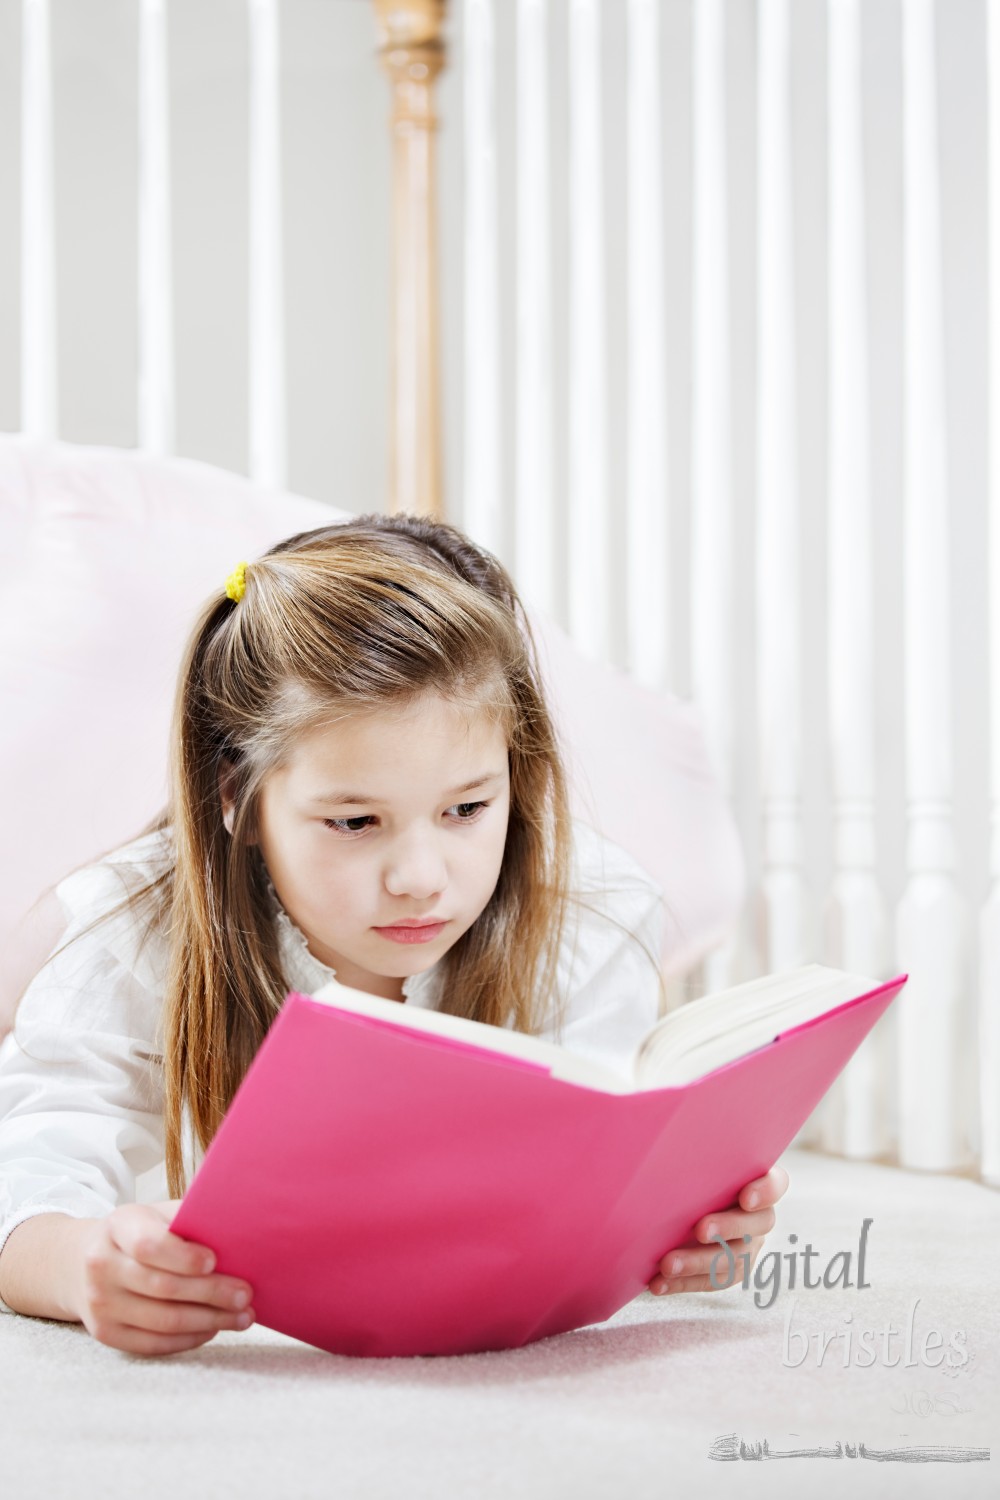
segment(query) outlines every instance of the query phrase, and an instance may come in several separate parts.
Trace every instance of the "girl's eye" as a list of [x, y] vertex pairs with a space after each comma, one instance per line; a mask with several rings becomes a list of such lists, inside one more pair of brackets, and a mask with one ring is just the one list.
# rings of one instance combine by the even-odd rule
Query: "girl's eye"
[[490, 802], [456, 802], [453, 807], [448, 808], [449, 813], [458, 813], [457, 822], [469, 824], [483, 807], [487, 807]]
[[364, 825], [373, 821], [371, 815], [367, 813], [362, 817], [324, 817], [324, 822], [327, 828], [333, 828], [336, 833], [349, 835], [364, 832]]
[[[363, 833], [369, 823], [376, 822], [371, 813], [364, 813], [361, 817], [324, 817], [325, 825], [344, 838], [351, 838]], [[454, 814], [454, 823], [473, 823], [485, 806], [489, 808], [489, 802], [458, 802], [447, 810]]]

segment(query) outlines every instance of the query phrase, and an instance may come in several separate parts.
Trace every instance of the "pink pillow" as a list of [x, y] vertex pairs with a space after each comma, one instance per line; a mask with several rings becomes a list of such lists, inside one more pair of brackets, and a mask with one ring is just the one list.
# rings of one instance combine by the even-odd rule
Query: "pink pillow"
[[[7, 858], [0, 865], [0, 1034], [25, 981], [58, 934], [58, 911], [53, 903], [27, 922], [24, 914], [67, 871], [129, 839], [164, 803], [167, 734], [178, 662], [196, 612], [242, 558], [251, 560], [280, 538], [351, 515], [294, 494], [274, 492], [201, 462], [7, 436], [0, 437], [0, 808]], [[670, 695], [650, 693], [608, 668], [585, 661], [557, 626], [532, 612], [559, 720], [572, 753], [575, 810], [634, 855], [659, 881], [684, 930], [667, 932], [666, 971], [684, 970], [713, 945], [738, 912], [743, 896], [743, 862], [735, 826], [708, 763], [695, 710]]]
[[667, 903], [667, 917], [661, 961], [665, 978], [686, 974], [729, 934], [741, 911], [746, 891], [745, 863], [738, 828], [712, 765], [698, 709], [670, 692], [647, 689], [612, 667], [586, 658], [557, 624], [528, 608], [568, 766], [573, 812], [626, 850], [659, 883]]
[[347, 516], [313, 500], [270, 492], [235, 475], [189, 459], [160, 460], [135, 452], [0, 437], [0, 751], [0, 804], [7, 857], [0, 865], [0, 1030], [58, 914], [52, 906], [27, 956], [9, 936], [39, 895], [68, 871], [131, 837], [166, 801], [166, 743], [176, 674], [184, 641], [200, 605], [243, 558], [252, 559], [279, 538]]

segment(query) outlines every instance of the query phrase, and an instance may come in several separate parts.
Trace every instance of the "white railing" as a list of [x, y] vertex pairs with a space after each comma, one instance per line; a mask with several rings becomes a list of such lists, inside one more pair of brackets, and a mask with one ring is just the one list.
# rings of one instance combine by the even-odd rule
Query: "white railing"
[[170, 118], [166, 18], [166, 0], [141, 0], [139, 15], [139, 225], [138, 258], [139, 310], [138, 389], [137, 393], [139, 446], [151, 452], [163, 455], [173, 452], [175, 441], [175, 381], [173, 335], [173, 294], [169, 130]]
[[249, 474], [258, 481], [281, 489], [286, 479], [282, 181], [280, 111], [280, 57], [278, 0], [250, 0], [250, 94], [249, 149], [250, 228], [249, 243], [249, 325], [250, 407]]
[[[759, 795], [737, 807], [749, 841], [761, 842], [755, 905], [747, 927], [703, 963], [699, 989], [812, 960], [879, 975], [911, 974], [905, 1001], [886, 1016], [799, 1138], [854, 1157], [888, 1157], [925, 1169], [974, 1169], [1000, 1183], [1000, 854], [993, 850], [993, 898], [982, 919], [977, 1033], [974, 955], [956, 869], [952, 764], [950, 529], [934, 0], [903, 0], [900, 24], [903, 337], [903, 652], [897, 668], [905, 687], [906, 882], [892, 922], [879, 874], [875, 638], [885, 618], [873, 556], [872, 441], [860, 0], [827, 0], [827, 539], [825, 577], [805, 572], [799, 454], [793, 87], [790, 0], [758, 0], [756, 48], [743, 48], [742, 67], [756, 70], [755, 550], [739, 550], [733, 397], [735, 364], [730, 172], [732, 11], [720, 0], [702, 0], [690, 9], [691, 191], [665, 219], [662, 203], [662, 7], [636, 0], [626, 8], [569, 0], [565, 41], [568, 122], [566, 429], [539, 437], [537, 414], [520, 412], [519, 442], [567, 444], [569, 627], [582, 648], [611, 659], [616, 607], [624, 613], [628, 669], [644, 680], [676, 687], [678, 667], [663, 600], [687, 563], [675, 560], [666, 458], [668, 337], [663, 311], [665, 237], [689, 235], [691, 245], [689, 655], [691, 693], [703, 712], [722, 780], [733, 799], [748, 779], [747, 737], [736, 721], [738, 677], [755, 666]], [[832, 875], [820, 894], [802, 811], [807, 701], [803, 694], [805, 605], [819, 590], [826, 600], [828, 811], [834, 834]], [[614, 275], [627, 277], [627, 484], [618, 492], [609, 471], [607, 321]], [[542, 118], [553, 16], [541, 0], [520, 6], [514, 105]], [[627, 253], [612, 264], [607, 249], [608, 103], [626, 99]], [[513, 390], [538, 390], [538, 340], [521, 319], [514, 356]], [[530, 549], [533, 474], [519, 468], [514, 558]], [[475, 153], [496, 160], [504, 98], [497, 55], [490, 76], [497, 100], [490, 145], [475, 112]], [[752, 574], [754, 651], [737, 645], [736, 586]], [[517, 170], [533, 176], [519, 204], [536, 203], [538, 174], [555, 175], [560, 165], [522, 151]], [[614, 527], [625, 527], [626, 577], [618, 590], [604, 556]], [[625, 14], [624, 72], [614, 76], [609, 35]], [[519, 268], [532, 277], [531, 229], [518, 224]], [[994, 604], [993, 684], [1000, 676], [1000, 608]], [[469, 342], [465, 384], [476, 381], [476, 347]], [[1000, 756], [1000, 717], [994, 685], [994, 758]], [[552, 226], [547, 217], [535, 253], [547, 255]], [[478, 514], [475, 491], [462, 496], [467, 515]], [[1000, 564], [994, 517], [994, 600]], [[994, 802], [994, 842], [1000, 849], [1000, 815]], [[811, 922], [810, 900], [822, 907], [822, 922]]]
[[774, 972], [807, 962], [801, 795], [802, 749], [801, 637], [802, 633], [800, 510], [797, 433], [791, 119], [790, 20], [788, 0], [760, 0], [758, 11], [757, 144], [758, 182], [757, 283], [757, 466], [756, 620], [763, 876], [760, 895], [759, 954], [765, 968]]
[[58, 385], [55, 239], [52, 128], [52, 84], [49, 0], [25, 0], [23, 11], [21, 198], [22, 247], [21, 332], [21, 425], [26, 433], [41, 438], [54, 436], [58, 428]]
[[493, 89], [494, 30], [491, 0], [465, 0], [464, 16], [467, 45], [464, 74], [465, 162], [464, 246], [465, 250], [464, 361], [468, 373], [465, 388], [464, 492], [468, 503], [468, 527], [490, 550], [504, 550], [501, 471], [500, 357], [496, 124]]
[[668, 464], [666, 339], [664, 275], [665, 221], [663, 173], [663, 123], [658, 63], [661, 41], [659, 0], [631, 0], [628, 15], [627, 220], [627, 482], [625, 571], [629, 581], [626, 602], [626, 641], [630, 671], [636, 679], [652, 687], [673, 680], [674, 653], [668, 562], [671, 550]]
[[[890, 1157], [917, 1168], [976, 1171], [1000, 1185], [1000, 285], [1000, 0], [985, 0], [989, 226], [989, 521], [982, 563], [991, 619], [976, 666], [991, 711], [990, 890], [974, 894], [956, 836], [954, 644], [960, 599], [952, 598], [955, 519], [970, 497], [955, 492], [950, 452], [937, 60], [942, 9], [931, 0], [901, 0], [892, 67], [903, 81], [895, 137], [900, 152], [902, 220], [878, 253], [897, 243], [902, 335], [888, 353], [869, 290], [873, 221], [864, 107], [866, 11], [859, 0], [826, 0], [824, 162], [827, 228], [820, 253], [797, 217], [806, 178], [795, 160], [801, 127], [792, 0], [758, 0], [755, 37], [725, 0], [671, 8], [652, 0], [569, 0], [560, 8], [541, 0], [453, 0], [449, 18], [454, 107], [442, 127], [462, 143], [441, 191], [456, 204], [462, 280], [444, 288], [463, 422], [449, 422], [453, 518], [511, 563], [529, 600], [559, 613], [584, 649], [699, 702], [721, 780], [735, 804], [757, 889], [746, 921], [687, 988], [710, 989], [811, 959], [882, 976], [908, 970], [911, 983], [799, 1138], [854, 1157]], [[267, 484], [287, 483], [285, 278], [282, 251], [282, 34], [290, 19], [276, 0], [247, 0], [248, 117], [248, 471]], [[136, 428], [142, 447], [163, 454], [175, 449], [175, 280], [171, 252], [169, 0], [136, 0], [138, 189]], [[40, 437], [60, 434], [51, 17], [48, 0], [22, 0], [21, 428]], [[892, 620], [875, 547], [886, 432], [875, 417], [874, 350], [899, 366], [902, 407], [900, 620]], [[881, 835], [896, 788], [886, 774], [876, 644], [898, 640], [904, 717], [900, 764], [908, 830], [902, 892], [890, 890]], [[804, 285], [826, 287], [824, 368], [802, 368]], [[807, 548], [818, 505], [802, 474], [825, 471], [825, 546]], [[828, 870], [806, 812], [810, 791], [833, 838]], [[821, 441], [805, 408], [825, 401]], [[371, 27], [372, 89], [384, 94]], [[814, 774], [817, 745], [825, 756], [829, 787]], [[317, 142], [316, 182], [332, 191]], [[825, 702], [806, 689], [825, 676]], [[809, 644], [821, 608], [822, 639]], [[822, 253], [821, 278], [806, 258]]]
[[516, 399], [516, 446], [513, 489], [514, 569], [526, 592], [549, 614], [557, 613], [556, 585], [558, 566], [556, 545], [551, 238], [551, 192], [548, 69], [549, 47], [546, 0], [519, 0], [517, 16], [517, 151], [516, 334], [519, 357]]
[[[829, 269], [828, 522], [828, 713], [831, 750], [834, 871], [827, 913], [825, 951], [833, 963], [854, 972], [884, 974], [890, 963], [886, 906], [877, 875], [875, 705], [876, 688], [871, 643], [875, 638], [868, 367], [869, 361], [859, 0], [832, 0], [828, 7], [828, 222]], [[825, 1103], [821, 1136], [825, 1147], [859, 1157], [884, 1154], [890, 1147], [887, 1080], [893, 1077], [890, 1027], [896, 1018], [890, 1014], [862, 1045]]]
[[[735, 796], [734, 528], [733, 522], [729, 289], [725, 19], [723, 0], [708, 0], [692, 8], [693, 136], [692, 144], [691, 535], [691, 688], [708, 728], [721, 781], [730, 798]], [[711, 992], [730, 984], [744, 958], [731, 943], [705, 960], [704, 986]]]
[[989, 445], [988, 578], [989, 617], [990, 797], [989, 895], [980, 917], [978, 1034], [980, 1063], [979, 1090], [982, 1133], [981, 1170], [987, 1181], [1000, 1182], [1000, 1089], [996, 1086], [1000, 1062], [1000, 895], [1000, 2], [988, 0], [987, 15], [988, 54], [989, 204], [989, 366], [988, 415], [991, 440]]
[[956, 856], [953, 821], [949, 478], [944, 373], [944, 335], [935, 32], [932, 0], [908, 0], [903, 10], [904, 148], [904, 558], [907, 847], [908, 883], [897, 913], [896, 947], [912, 970], [908, 1002], [895, 1016], [899, 1042], [899, 1140], [901, 1160], [914, 1166], [951, 1167], [962, 1160], [964, 1075], [972, 1072], [962, 1013], [969, 999], [965, 913], [955, 885]]

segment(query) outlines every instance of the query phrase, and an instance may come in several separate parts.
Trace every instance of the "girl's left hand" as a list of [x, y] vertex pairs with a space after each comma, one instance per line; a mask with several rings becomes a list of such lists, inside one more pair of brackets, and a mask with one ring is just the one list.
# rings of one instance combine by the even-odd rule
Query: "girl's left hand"
[[[738, 1205], [706, 1215], [694, 1225], [692, 1241], [670, 1251], [662, 1258], [658, 1272], [649, 1284], [650, 1291], [658, 1294], [723, 1289], [729, 1274], [729, 1266], [717, 1236], [727, 1241], [735, 1259], [732, 1285], [741, 1284], [744, 1273], [743, 1255], [750, 1255], [749, 1270], [753, 1267], [767, 1234], [775, 1225], [774, 1206], [785, 1193], [789, 1180], [787, 1172], [779, 1165], [774, 1165], [766, 1175], [747, 1184], [739, 1194]], [[715, 1257], [722, 1257], [715, 1265], [717, 1286], [713, 1287], [709, 1269]], [[752, 1236], [749, 1244], [742, 1239], [745, 1234]]]

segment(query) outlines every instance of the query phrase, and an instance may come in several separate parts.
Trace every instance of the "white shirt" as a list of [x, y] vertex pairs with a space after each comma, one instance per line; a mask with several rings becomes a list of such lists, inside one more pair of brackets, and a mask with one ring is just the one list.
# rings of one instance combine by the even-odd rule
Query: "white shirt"
[[[166, 937], [153, 927], [139, 943], [140, 926], [130, 913], [104, 923], [48, 960], [21, 998], [14, 1029], [0, 1045], [0, 1251], [15, 1226], [37, 1213], [60, 1212], [75, 1217], [101, 1217], [127, 1201], [166, 1201], [161, 1045], [158, 1036], [168, 951]], [[657, 972], [630, 932], [658, 959], [663, 934], [664, 900], [660, 886], [622, 849], [577, 819], [573, 823], [573, 886], [586, 894], [584, 906], [571, 905], [558, 963], [557, 993], [570, 996], [561, 1033], [552, 1024], [540, 1036], [630, 1076], [636, 1048], [659, 1016]], [[162, 871], [170, 855], [169, 835], [161, 832], [142, 837], [64, 879], [55, 890], [69, 921], [60, 945], [134, 888]], [[327, 999], [339, 987], [334, 971], [313, 956], [304, 937], [281, 906], [270, 887], [286, 988]], [[405, 1004], [437, 1009], [441, 961], [402, 983]], [[184, 1115], [184, 1159], [198, 1163], [202, 1155]]]

